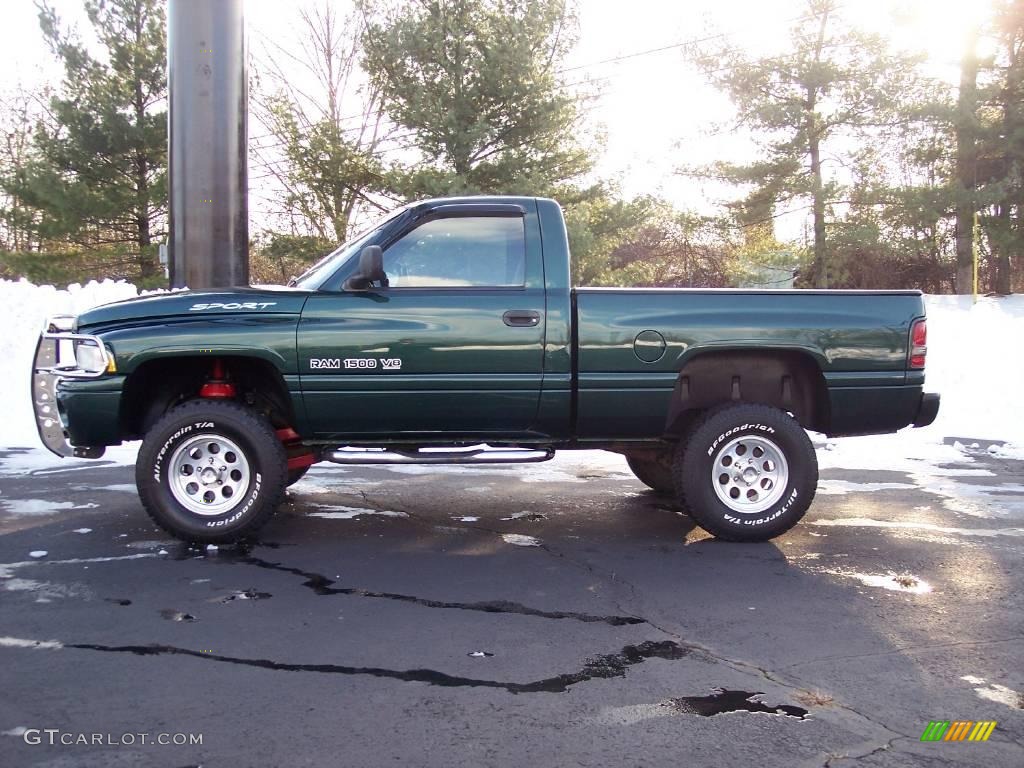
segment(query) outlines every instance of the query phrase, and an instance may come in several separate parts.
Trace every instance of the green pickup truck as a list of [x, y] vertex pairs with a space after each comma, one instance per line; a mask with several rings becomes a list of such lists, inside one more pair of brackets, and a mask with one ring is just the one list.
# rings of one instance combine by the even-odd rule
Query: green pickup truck
[[813, 500], [818, 478], [815, 452], [805, 429], [833, 436], [891, 432], [935, 420], [939, 395], [923, 393], [927, 334], [922, 297], [917, 291], [795, 291], [571, 288], [568, 243], [561, 210], [553, 200], [516, 197], [471, 197], [429, 200], [401, 208], [379, 225], [330, 254], [287, 287], [175, 292], [101, 306], [74, 317], [52, 317], [39, 340], [31, 383], [37, 423], [43, 444], [60, 456], [99, 457], [106, 446], [142, 439], [135, 474], [142, 503], [157, 524], [186, 541], [225, 542], [251, 535], [267, 522], [289, 486], [318, 461], [343, 464], [532, 462], [548, 460], [556, 450], [603, 449], [623, 454], [636, 477], [657, 492], [672, 494], [698, 524], [721, 539], [769, 540], [798, 523]]

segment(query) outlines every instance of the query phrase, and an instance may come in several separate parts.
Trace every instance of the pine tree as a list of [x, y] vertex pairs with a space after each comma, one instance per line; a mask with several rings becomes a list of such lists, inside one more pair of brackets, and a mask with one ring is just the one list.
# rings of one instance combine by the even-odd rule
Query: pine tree
[[977, 210], [976, 189], [978, 185], [978, 110], [979, 106], [978, 83], [978, 73], [980, 64], [977, 53], [979, 29], [975, 27], [970, 30], [961, 61], [960, 78], [955, 119], [956, 155], [956, 166], [954, 184], [956, 195], [956, 268], [955, 288], [957, 293], [968, 294], [973, 292], [974, 232], [974, 217]]
[[40, 5], [40, 25], [49, 49], [63, 62], [64, 76], [59, 93], [50, 101], [50, 119], [39, 124], [34, 139], [34, 156], [9, 183], [22, 202], [38, 211], [40, 239], [80, 246], [124, 251], [137, 267], [138, 275], [144, 282], [158, 274], [155, 243], [161, 238], [166, 212], [166, 68], [164, 3], [159, 0], [85, 0], [85, 10], [103, 54], [95, 58], [84, 43], [72, 36], [64, 27], [52, 6]]
[[993, 66], [994, 79], [987, 89], [990, 95], [988, 101], [994, 108], [987, 137], [982, 139], [982, 177], [991, 191], [992, 201], [982, 221], [993, 264], [991, 280], [993, 291], [1009, 295], [1014, 289], [1014, 266], [1018, 274], [1024, 270], [1024, 0], [1005, 0], [997, 6], [992, 33], [996, 50]]
[[580, 117], [577, 97], [560, 82], [558, 70], [574, 41], [575, 19], [563, 0], [411, 0], [388, 12], [369, 0], [362, 3], [368, 22], [364, 42], [366, 71], [382, 95], [386, 111], [399, 128], [407, 130], [408, 145], [420, 150], [426, 161], [396, 174], [396, 187], [407, 196], [467, 193], [549, 193], [589, 170], [592, 162], [578, 140]]
[[[754, 59], [732, 46], [694, 48], [688, 53], [714, 84], [729, 95], [736, 107], [738, 125], [751, 130], [762, 154], [758, 161], [747, 165], [719, 164], [706, 171], [727, 181], [753, 188], [749, 209], [769, 221], [776, 206], [803, 202], [810, 211], [813, 228], [813, 259], [810, 281], [815, 287], [827, 287], [832, 283], [827, 224], [829, 206], [838, 200], [841, 187], [826, 169], [826, 148], [834, 138], [862, 133], [882, 133], [894, 124], [899, 97], [910, 88], [915, 61], [890, 53], [881, 37], [846, 28], [838, 17], [839, 3], [835, 0], [808, 0], [805, 14], [793, 24], [786, 53]], [[740, 222], [748, 226], [754, 223], [748, 214]]]

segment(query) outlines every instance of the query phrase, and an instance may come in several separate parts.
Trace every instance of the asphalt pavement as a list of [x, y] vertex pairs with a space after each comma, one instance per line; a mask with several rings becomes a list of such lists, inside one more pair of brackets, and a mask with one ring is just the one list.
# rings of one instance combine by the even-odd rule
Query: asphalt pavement
[[[317, 467], [290, 492], [288, 502], [251, 547], [190, 548], [172, 540], [149, 523], [133, 490], [133, 467], [121, 464], [35, 465], [25, 451], [0, 451], [0, 766], [783, 766], [1024, 765], [1024, 462], [993, 457], [982, 446], [964, 450], [965, 462], [924, 476], [900, 471], [825, 470], [820, 493], [804, 523], [775, 542], [745, 545], [716, 542], [618, 465], [575, 456], [532, 467], [438, 468]], [[920, 741], [929, 721], [996, 721], [988, 741]]]

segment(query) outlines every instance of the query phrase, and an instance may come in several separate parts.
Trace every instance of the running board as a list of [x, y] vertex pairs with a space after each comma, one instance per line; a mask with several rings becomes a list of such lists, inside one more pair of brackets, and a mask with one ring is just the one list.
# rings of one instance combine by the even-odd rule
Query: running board
[[323, 460], [339, 464], [489, 464], [544, 462], [553, 458], [555, 451], [551, 449], [487, 448], [449, 449], [443, 450], [433, 449], [406, 451], [381, 448], [361, 448], [345, 447], [323, 453]]

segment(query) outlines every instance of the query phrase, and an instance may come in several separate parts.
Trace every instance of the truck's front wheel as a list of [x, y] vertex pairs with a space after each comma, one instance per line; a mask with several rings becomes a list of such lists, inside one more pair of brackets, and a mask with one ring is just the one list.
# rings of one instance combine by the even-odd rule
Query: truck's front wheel
[[782, 410], [765, 405], [740, 403], [710, 410], [693, 428], [677, 450], [674, 466], [677, 493], [695, 521], [718, 538], [736, 541], [764, 541], [780, 535], [799, 522], [813, 501], [818, 478], [816, 455], [807, 434], [793, 418]]
[[287, 476], [287, 461], [285, 449], [269, 422], [256, 413], [235, 403], [200, 400], [185, 403], [171, 410], [148, 431], [141, 446], [136, 467], [137, 486], [144, 507], [155, 522], [174, 536], [188, 541], [213, 542], [232, 541], [254, 533], [270, 518], [282, 495]]

